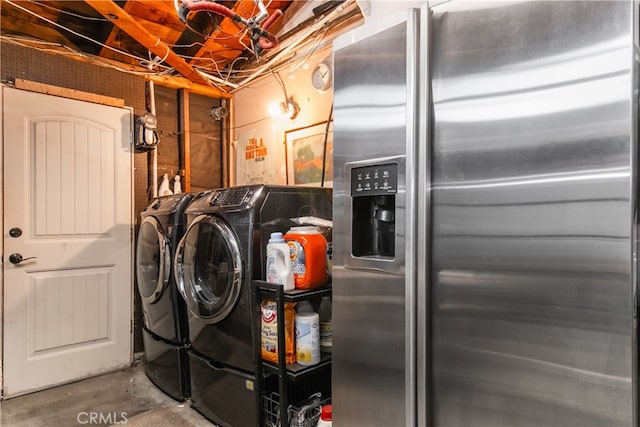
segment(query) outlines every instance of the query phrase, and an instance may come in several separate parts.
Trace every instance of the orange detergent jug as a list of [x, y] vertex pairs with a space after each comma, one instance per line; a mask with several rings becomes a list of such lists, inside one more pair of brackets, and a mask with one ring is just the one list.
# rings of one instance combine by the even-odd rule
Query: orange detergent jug
[[301, 226], [299, 227], [293, 227], [285, 234], [284, 238], [289, 246], [292, 270], [296, 289], [312, 289], [325, 285], [328, 279], [327, 262], [327, 241], [317, 228], [313, 226]]

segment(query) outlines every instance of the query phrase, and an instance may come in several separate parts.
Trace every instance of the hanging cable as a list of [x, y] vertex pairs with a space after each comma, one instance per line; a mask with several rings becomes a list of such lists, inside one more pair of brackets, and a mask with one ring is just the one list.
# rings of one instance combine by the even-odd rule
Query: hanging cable
[[33, 3], [45, 8], [56, 11], [56, 12], [64, 14], [82, 19], [91, 21], [111, 22], [107, 19], [102, 17], [92, 17], [74, 13], [69, 11], [46, 4], [48, 2], [38, 1], [33, 1]]
[[[29, 39], [17, 36], [0, 35], [0, 40], [10, 43], [18, 45], [23, 47], [34, 48], [39, 51], [67, 56], [79, 57], [93, 64], [122, 72], [139, 76], [161, 76], [173, 69], [168, 68], [164, 71], [160, 72], [155, 72], [139, 71], [117, 66], [112, 63], [104, 61], [99, 57], [88, 55], [83, 52], [77, 51], [67, 46], [57, 43], [48, 42], [39, 40]], [[58, 47], [65, 50], [64, 51], [51, 48], [33, 46], [33, 44], [40, 44], [46, 46]]]
[[133, 58], [139, 61], [142, 59], [137, 56], [127, 53], [129, 52], [122, 51], [107, 45], [80, 33], [73, 30], [47, 18], [42, 16], [37, 13], [30, 10], [22, 6], [17, 5], [16, 3], [10, 0], [2, 0], [5, 2], [46, 22], [84, 39], [99, 45], [103, 47], [125, 56]]
[[275, 72], [271, 67], [267, 67], [268, 69], [274, 77], [277, 82], [280, 86], [283, 92], [284, 96], [285, 104], [288, 102], [289, 98], [287, 92], [286, 87], [283, 81], [278, 72]]
[[332, 103], [329, 116], [327, 122], [325, 129], [325, 136], [324, 134], [323, 148], [322, 169], [321, 176], [321, 182], [320, 187], [324, 187], [326, 168], [326, 163], [327, 151], [329, 131], [332, 120], [333, 112], [333, 103]]

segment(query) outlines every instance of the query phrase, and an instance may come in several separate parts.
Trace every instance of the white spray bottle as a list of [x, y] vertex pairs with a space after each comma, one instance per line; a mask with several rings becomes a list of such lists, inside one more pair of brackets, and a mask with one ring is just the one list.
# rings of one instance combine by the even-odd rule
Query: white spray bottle
[[182, 193], [181, 182], [181, 178], [179, 174], [174, 177], [174, 181], [173, 185], [174, 189], [173, 190], [173, 194], [180, 194]]
[[171, 195], [173, 194], [169, 187], [168, 173], [164, 173], [158, 191], [158, 196], [166, 196]]

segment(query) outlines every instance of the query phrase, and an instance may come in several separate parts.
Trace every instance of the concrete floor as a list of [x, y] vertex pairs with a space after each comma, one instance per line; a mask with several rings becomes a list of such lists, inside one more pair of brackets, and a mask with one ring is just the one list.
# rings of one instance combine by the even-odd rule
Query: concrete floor
[[0, 402], [0, 425], [15, 427], [50, 427], [83, 425], [87, 426], [98, 425], [126, 425], [130, 427], [165, 427], [182, 426], [209, 427], [213, 425], [190, 407], [189, 402], [177, 402], [156, 388], [145, 375], [143, 366], [137, 366], [121, 371], [87, 379]]

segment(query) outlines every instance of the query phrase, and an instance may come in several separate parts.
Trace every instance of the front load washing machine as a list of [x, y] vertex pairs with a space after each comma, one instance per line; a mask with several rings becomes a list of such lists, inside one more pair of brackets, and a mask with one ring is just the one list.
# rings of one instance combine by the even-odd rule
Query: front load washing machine
[[294, 219], [311, 216], [331, 220], [332, 208], [332, 189], [320, 188], [253, 185], [208, 191], [198, 194], [186, 210], [188, 227], [176, 251], [174, 270], [178, 287], [187, 303], [191, 346], [188, 350], [192, 392], [191, 398], [193, 407], [214, 422], [226, 426], [241, 426], [256, 425], [255, 395], [252, 391], [256, 359], [250, 309], [251, 288], [250, 283], [252, 279], [264, 279], [265, 250], [271, 232], [284, 232], [298, 224]]
[[186, 350], [188, 346], [188, 322], [186, 305], [175, 284], [172, 266], [176, 247], [186, 228], [185, 209], [193, 198], [194, 194], [181, 194], [154, 199], [141, 214], [142, 219], [138, 234], [136, 254], [136, 271], [137, 285], [142, 301], [144, 325], [142, 329], [145, 355], [145, 372], [152, 382], [167, 394], [180, 401], [188, 399], [190, 385], [188, 373], [188, 360]]

